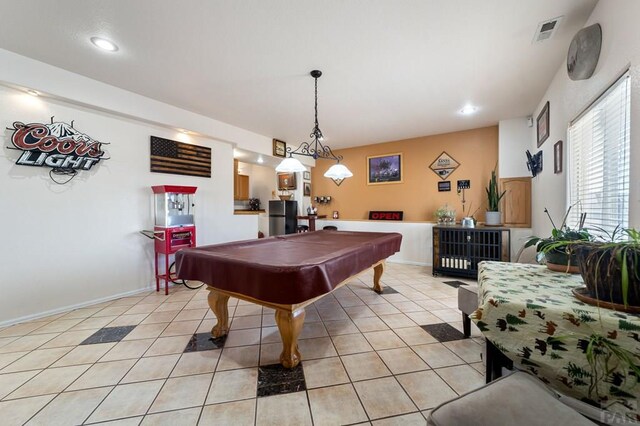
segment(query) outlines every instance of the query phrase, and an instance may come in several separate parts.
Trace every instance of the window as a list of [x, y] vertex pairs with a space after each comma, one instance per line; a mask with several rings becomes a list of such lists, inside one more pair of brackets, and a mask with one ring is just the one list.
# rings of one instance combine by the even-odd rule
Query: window
[[618, 226], [628, 227], [629, 219], [629, 162], [630, 140], [630, 92], [629, 75], [628, 71], [618, 80], [577, 118], [569, 124], [569, 203], [573, 206], [568, 224], [578, 224], [581, 213], [587, 213], [585, 227], [590, 228], [598, 227], [610, 233]]

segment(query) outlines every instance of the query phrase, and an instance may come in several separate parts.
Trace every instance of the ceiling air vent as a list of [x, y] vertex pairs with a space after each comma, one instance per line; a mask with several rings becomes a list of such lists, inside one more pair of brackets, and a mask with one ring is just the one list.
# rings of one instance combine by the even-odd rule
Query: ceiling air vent
[[563, 16], [561, 16], [539, 23], [533, 38], [533, 43], [538, 43], [550, 39], [555, 33], [559, 26]]

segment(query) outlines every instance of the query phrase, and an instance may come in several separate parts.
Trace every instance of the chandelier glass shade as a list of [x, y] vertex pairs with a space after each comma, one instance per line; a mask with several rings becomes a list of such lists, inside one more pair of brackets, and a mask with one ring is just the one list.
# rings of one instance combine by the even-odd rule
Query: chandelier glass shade
[[276, 172], [280, 173], [284, 173], [301, 172], [307, 171], [307, 169], [299, 160], [292, 157], [288, 157], [283, 160], [276, 168]]
[[[288, 146], [285, 152], [289, 155], [276, 168], [276, 172], [295, 172], [306, 171], [305, 166], [298, 160], [292, 157], [292, 154], [311, 157], [315, 160], [322, 159], [334, 160], [338, 163], [333, 165], [323, 176], [333, 179], [338, 186], [345, 178], [353, 176], [346, 166], [339, 164], [343, 157], [334, 154], [330, 147], [322, 143], [323, 139], [323, 135], [318, 123], [318, 79], [323, 73], [318, 70], [314, 70], [309, 73], [315, 79], [315, 125], [310, 135], [311, 141], [307, 142], [303, 142], [294, 150]], [[338, 179], [340, 183], [336, 182]]]
[[352, 177], [353, 173], [345, 166], [339, 163], [332, 166], [324, 173], [324, 177], [331, 178], [338, 187], [345, 178]]

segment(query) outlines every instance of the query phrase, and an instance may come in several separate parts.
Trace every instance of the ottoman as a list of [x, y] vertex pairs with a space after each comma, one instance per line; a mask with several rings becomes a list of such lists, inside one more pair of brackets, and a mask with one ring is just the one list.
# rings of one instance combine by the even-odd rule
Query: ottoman
[[427, 421], [428, 425], [435, 426], [467, 425], [482, 426], [537, 426], [560, 425], [564, 426], [595, 425], [573, 409], [561, 402], [558, 395], [536, 378], [524, 372], [516, 372], [440, 405], [432, 410]]

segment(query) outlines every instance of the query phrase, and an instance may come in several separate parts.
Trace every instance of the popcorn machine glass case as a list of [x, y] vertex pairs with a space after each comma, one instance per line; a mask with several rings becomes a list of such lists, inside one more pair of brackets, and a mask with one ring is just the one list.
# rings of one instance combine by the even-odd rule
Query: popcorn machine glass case
[[155, 226], [160, 227], [171, 227], [189, 225], [194, 225], [195, 195], [196, 187], [182, 186], [172, 186], [165, 185], [161, 186], [153, 186], [155, 202]]

